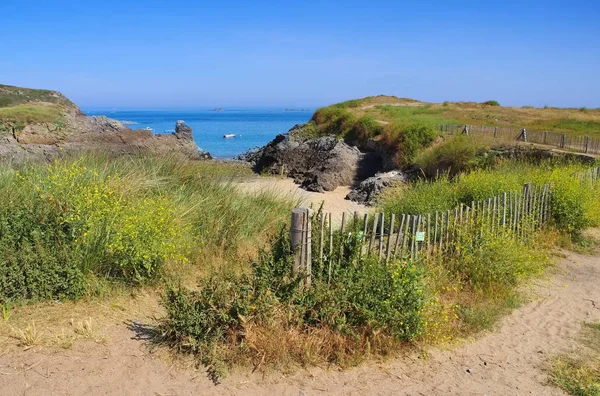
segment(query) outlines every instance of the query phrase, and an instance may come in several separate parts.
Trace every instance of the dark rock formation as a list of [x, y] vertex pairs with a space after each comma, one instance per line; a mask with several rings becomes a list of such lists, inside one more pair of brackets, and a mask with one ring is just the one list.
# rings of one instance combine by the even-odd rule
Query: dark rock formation
[[382, 193], [385, 188], [401, 183], [405, 183], [409, 179], [407, 175], [400, 171], [396, 170], [390, 172], [380, 173], [368, 178], [363, 181], [345, 197], [346, 199], [364, 204], [369, 205], [374, 201], [376, 197]]
[[193, 142], [192, 128], [187, 125], [183, 120], [178, 120], [176, 124], [176, 126], [174, 134], [178, 139], [183, 139], [192, 140]]
[[261, 149], [252, 152], [243, 156], [248, 160], [255, 162], [254, 170], [259, 173], [285, 174], [294, 178], [295, 182], [301, 185], [308, 190], [317, 192], [330, 191], [341, 185], [349, 185], [355, 182], [360, 172], [360, 166], [363, 156], [358, 149], [352, 147], [333, 137], [314, 138], [302, 141], [296, 141], [287, 134], [277, 135], [274, 140]]

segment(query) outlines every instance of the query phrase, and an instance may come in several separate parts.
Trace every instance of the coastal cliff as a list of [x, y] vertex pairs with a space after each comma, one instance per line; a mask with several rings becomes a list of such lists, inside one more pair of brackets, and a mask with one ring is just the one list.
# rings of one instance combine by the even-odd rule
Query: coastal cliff
[[0, 158], [19, 162], [28, 159], [52, 158], [62, 154], [76, 154], [86, 152], [102, 152], [116, 155], [141, 153], [172, 154], [180, 155], [192, 159], [210, 159], [210, 153], [200, 152], [193, 139], [191, 128], [182, 121], [178, 121], [174, 133], [167, 135], [155, 135], [149, 130], [133, 130], [116, 120], [103, 116], [87, 116], [72, 102], [59, 92], [0, 85]]

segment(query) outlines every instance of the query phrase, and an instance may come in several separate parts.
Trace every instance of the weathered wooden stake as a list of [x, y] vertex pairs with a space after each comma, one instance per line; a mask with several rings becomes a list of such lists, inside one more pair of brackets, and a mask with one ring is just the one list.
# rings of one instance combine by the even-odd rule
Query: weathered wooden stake
[[305, 223], [306, 221], [306, 261], [305, 272], [306, 274], [305, 283], [307, 287], [310, 287], [312, 280], [312, 210], [307, 208]]
[[292, 269], [292, 275], [295, 277], [299, 275], [303, 263], [302, 250], [302, 246], [304, 234], [304, 220], [307, 209], [305, 208], [294, 208], [292, 213], [290, 233], [291, 249], [294, 254], [294, 261]]

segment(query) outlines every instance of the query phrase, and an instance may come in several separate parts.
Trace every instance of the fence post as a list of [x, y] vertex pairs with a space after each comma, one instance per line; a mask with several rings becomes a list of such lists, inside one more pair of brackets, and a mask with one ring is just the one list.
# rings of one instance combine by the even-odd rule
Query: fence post
[[497, 127], [494, 127], [494, 138], [497, 138]]
[[587, 136], [584, 138], [586, 139], [585, 142], [585, 153], [588, 153], [589, 149], [589, 146], [590, 138], [591, 137]]
[[465, 125], [462, 133], [466, 135], [469, 135], [469, 130], [468, 125]]
[[304, 270], [306, 271], [305, 276], [305, 283], [308, 288], [312, 282], [312, 210], [307, 208], [305, 221], [306, 227], [306, 236], [305, 240], [306, 244], [306, 261]]
[[548, 131], [544, 131], [543, 138], [543, 144], [547, 144], [547, 141]]
[[566, 134], [563, 134], [561, 137], [560, 148], [564, 148], [566, 144]]
[[305, 230], [304, 227], [305, 222], [304, 220], [307, 213], [307, 208], [295, 208], [292, 212], [290, 233], [291, 249], [294, 256], [294, 260], [292, 270], [292, 274], [294, 277], [298, 276], [303, 263], [303, 254], [302, 244]]
[[524, 127], [520, 132], [516, 139], [517, 141], [521, 139], [522, 137], [523, 141], [527, 142], [527, 135], [526, 130]]

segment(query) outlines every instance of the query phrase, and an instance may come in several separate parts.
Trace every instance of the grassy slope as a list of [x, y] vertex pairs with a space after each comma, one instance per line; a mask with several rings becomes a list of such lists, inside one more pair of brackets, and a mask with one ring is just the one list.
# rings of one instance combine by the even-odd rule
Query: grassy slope
[[76, 105], [59, 92], [39, 89], [31, 89], [0, 84], [0, 108], [14, 106], [31, 103], [40, 103], [38, 102], [50, 103], [63, 106], [69, 108], [76, 108]]
[[56, 105], [21, 104], [16, 106], [0, 108], [0, 121], [21, 123], [25, 124], [30, 123], [35, 123], [54, 122], [61, 117], [64, 110], [62, 106]]
[[65, 122], [63, 116], [66, 111], [79, 111], [78, 107], [63, 95], [55, 91], [23, 88], [5, 85], [0, 85], [0, 134], [5, 133], [10, 133], [14, 130], [21, 130], [26, 124], [54, 123], [58, 126]]
[[437, 104], [421, 102], [415, 100], [390, 96], [377, 96], [344, 102], [333, 106], [343, 108], [358, 117], [365, 115], [372, 117], [383, 125], [387, 123], [394, 123], [407, 124], [416, 122], [430, 125], [447, 124], [471, 124], [491, 126], [523, 127], [536, 130], [546, 130], [567, 133], [575, 135], [593, 135], [600, 136], [600, 109], [545, 108], [492, 106], [469, 102], [462, 102]]

